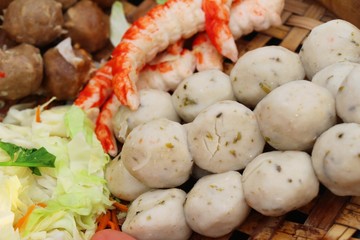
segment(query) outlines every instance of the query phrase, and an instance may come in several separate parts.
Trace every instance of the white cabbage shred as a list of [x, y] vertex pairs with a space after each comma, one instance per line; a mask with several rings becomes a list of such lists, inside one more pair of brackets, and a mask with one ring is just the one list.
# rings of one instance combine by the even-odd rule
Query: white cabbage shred
[[124, 10], [123, 5], [120, 1], [115, 1], [112, 6], [110, 16], [110, 40], [113, 46], [117, 46], [120, 42], [125, 32], [126, 32], [130, 25], [127, 20], [125, 14]]
[[[31, 148], [45, 147], [47, 151], [56, 156], [55, 168], [40, 167], [41, 176], [34, 175], [29, 167], [0, 167], [0, 239], [7, 239], [42, 240], [46, 239], [77, 240], [90, 239], [96, 228], [96, 217], [113, 204], [109, 199], [110, 193], [106, 186], [104, 178], [104, 169], [109, 160], [108, 156], [104, 153], [101, 145], [94, 134], [93, 125], [86, 117], [84, 112], [75, 106], [63, 106], [41, 111], [41, 122], [35, 122], [35, 110], [30, 109], [13, 108], [4, 122], [0, 122], [0, 140], [4, 142], [10, 142], [22, 147]], [[37, 206], [19, 230], [15, 226], [32, 205], [44, 202], [46, 207]], [[9, 161], [9, 156], [0, 148], [0, 161]]]

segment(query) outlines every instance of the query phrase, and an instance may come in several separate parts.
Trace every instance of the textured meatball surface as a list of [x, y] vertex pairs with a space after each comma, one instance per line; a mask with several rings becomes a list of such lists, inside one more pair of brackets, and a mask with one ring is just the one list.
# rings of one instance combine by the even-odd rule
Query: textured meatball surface
[[98, 50], [103, 48], [108, 43], [110, 31], [110, 26], [108, 17], [102, 10], [98, 5], [91, 1], [84, 0], [77, 3], [69, 9], [65, 14], [65, 26], [68, 31], [69, 36], [70, 36], [74, 43], [76, 43], [89, 52], [94, 52]]
[[4, 77], [0, 78], [0, 98], [8, 100], [15, 100], [29, 95], [35, 92], [40, 87], [43, 77], [43, 61], [39, 49], [36, 48], [28, 44], [22, 44], [18, 46], [8, 50], [4, 51], [0, 49], [0, 72], [4, 73]]
[[37, 46], [44, 46], [50, 43], [62, 34], [63, 17], [61, 4], [53, 0], [16, 0], [10, 3], [4, 15], [3, 29], [8, 32], [9, 36], [16, 41], [22, 43], [28, 43]]

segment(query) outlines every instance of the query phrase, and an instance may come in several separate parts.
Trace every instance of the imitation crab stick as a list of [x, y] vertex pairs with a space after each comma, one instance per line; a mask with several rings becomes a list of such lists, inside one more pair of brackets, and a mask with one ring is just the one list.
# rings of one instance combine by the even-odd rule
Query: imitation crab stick
[[[273, 25], [281, 25], [281, 19], [280, 15], [284, 5], [284, 0], [236, 0], [232, 5], [233, 0], [170, 0], [162, 5], [158, 5], [132, 24], [112, 53], [112, 59], [99, 70], [80, 94], [75, 104], [84, 109], [94, 106], [99, 108], [113, 92], [121, 105], [127, 106], [132, 110], [137, 110], [140, 105], [140, 99], [136, 84], [139, 79], [139, 74], [145, 65], [151, 61], [159, 53], [163, 51], [170, 45], [175, 43], [181, 39], [187, 39], [199, 32], [206, 30], [211, 41], [218, 51], [233, 61], [237, 60], [237, 49], [233, 39], [239, 38], [244, 31], [248, 33], [254, 30], [263, 30]], [[109, 113], [101, 114], [96, 125], [101, 125], [96, 133], [104, 148], [111, 155], [116, 155], [117, 150], [114, 141], [113, 133], [109, 130], [111, 126], [108, 117], [112, 115], [109, 108], [110, 104], [100, 110]]]

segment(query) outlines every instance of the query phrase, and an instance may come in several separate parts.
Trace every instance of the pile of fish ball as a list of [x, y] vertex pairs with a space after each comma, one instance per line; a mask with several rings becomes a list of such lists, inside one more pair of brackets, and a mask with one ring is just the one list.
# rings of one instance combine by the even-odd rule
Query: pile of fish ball
[[[122, 230], [138, 239], [188, 239], [193, 232], [210, 237], [218, 237], [228, 234], [245, 221], [251, 209], [267, 216], [280, 216], [307, 204], [317, 196], [321, 184], [338, 196], [359, 196], [360, 172], [360, 93], [360, 30], [348, 22], [341, 20], [333, 20], [315, 27], [310, 33], [298, 54], [280, 46], [265, 46], [248, 52], [239, 58], [229, 75], [214, 69], [204, 70], [184, 79], [172, 93], [151, 89], [140, 90], [140, 109], [134, 112], [122, 106], [113, 121], [114, 130], [122, 146], [121, 152], [108, 166], [105, 173], [109, 189], [117, 198], [132, 202]], [[186, 192], [183, 187], [190, 182], [194, 183]]]

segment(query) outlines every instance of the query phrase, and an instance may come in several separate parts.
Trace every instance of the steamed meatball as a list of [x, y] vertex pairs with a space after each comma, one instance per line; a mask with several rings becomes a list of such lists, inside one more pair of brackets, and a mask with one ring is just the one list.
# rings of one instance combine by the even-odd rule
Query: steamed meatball
[[121, 157], [126, 168], [132, 175], [146, 185], [152, 188], [166, 188], [175, 187], [180, 185], [187, 181], [190, 175], [193, 162], [189, 150], [186, 136], [186, 132], [183, 126], [176, 122], [171, 121], [167, 119], [156, 119], [140, 125], [134, 128], [127, 137], [122, 149]]
[[271, 92], [259, 102], [254, 111], [256, 115], [260, 128], [262, 134], [267, 142], [273, 147], [278, 150], [306, 150], [310, 149], [319, 135], [336, 123], [335, 100], [329, 90], [311, 82], [304, 80], [297, 80], [285, 84], [275, 89]]
[[337, 62], [326, 67], [321, 70], [314, 75], [311, 81], [315, 83], [328, 89], [333, 95], [335, 97], [342, 83], [353, 69], [357, 66], [360, 66], [360, 64], [351, 62], [344, 61], [346, 62]]
[[4, 15], [3, 27], [6, 32], [8, 32], [9, 36], [16, 41], [22, 43], [28, 43], [39, 47], [44, 46], [50, 43], [62, 34], [63, 17], [61, 4], [53, 0], [13, 0], [8, 7]]
[[208, 70], [206, 71], [198, 72], [183, 80], [178, 86], [174, 92], [172, 96], [172, 100], [175, 108], [179, 116], [186, 122], [190, 122], [204, 109], [212, 104], [221, 100], [233, 100], [235, 99], [230, 80], [229, 76], [219, 70]]
[[121, 106], [115, 115], [112, 121], [114, 131], [116, 137], [120, 142], [124, 142], [127, 135], [131, 132], [133, 128], [143, 123], [149, 122], [151, 120], [159, 118], [165, 118], [177, 122], [181, 122], [172, 104], [170, 93], [154, 89], [144, 89], [139, 91], [140, 103], [139, 108], [135, 111], [130, 110], [127, 106]]
[[36, 48], [28, 44], [22, 44], [8, 50], [4, 51], [0, 49], [0, 71], [6, 75], [0, 79], [0, 98], [2, 99], [13, 100], [22, 98], [36, 92], [40, 86], [42, 82], [43, 76], [43, 61], [39, 49]]
[[311, 157], [307, 153], [299, 151], [286, 151], [284, 152], [276, 151], [261, 154], [248, 164], [243, 173], [242, 182], [246, 201], [252, 208], [266, 216], [279, 216], [305, 205], [317, 196], [319, 188], [319, 183], [312, 167]]
[[145, 185], [131, 175], [124, 166], [122, 161], [119, 155], [115, 158], [107, 165], [105, 173], [105, 178], [107, 181], [107, 185], [110, 191], [114, 196], [127, 201], [132, 201], [142, 194], [150, 190], [150, 188]]
[[86, 50], [91, 53], [103, 48], [108, 43], [109, 37], [109, 33], [110, 29], [109, 20], [108, 16], [93, 2], [88, 0], [82, 0], [67, 10], [65, 14], [65, 26], [68, 31], [68, 33], [72, 40]]
[[310, 79], [319, 71], [325, 67], [334, 63], [342, 61], [360, 62], [360, 50], [359, 46], [360, 42], [360, 31], [357, 27], [346, 21], [338, 19], [332, 20], [313, 28], [303, 45], [300, 51], [299, 55], [304, 67], [308, 79]]
[[240, 172], [230, 171], [225, 173], [208, 175], [198, 180], [188, 194], [184, 207], [185, 216], [190, 228], [196, 232], [209, 237], [220, 237], [229, 233], [242, 223], [248, 215], [250, 209], [245, 200], [241, 180], [241, 176]]
[[239, 170], [245, 168], [246, 164], [263, 151], [265, 142], [262, 136], [254, 113], [249, 109], [243, 105], [237, 102], [228, 100], [224, 100], [214, 104], [204, 110], [196, 117], [194, 121], [185, 126], [188, 133], [188, 141], [191, 153], [194, 159], [195, 164], [201, 168], [210, 172], [217, 173], [225, 172], [231, 170]]
[[360, 182], [360, 163], [359, 159], [360, 139], [360, 125], [356, 123], [343, 123], [334, 126], [322, 134], [316, 141], [312, 151], [312, 156], [313, 166], [317, 176], [321, 182], [332, 192], [337, 195], [344, 196], [360, 196], [360, 190], [359, 186]]
[[360, 65], [351, 71], [347, 77], [342, 83], [336, 95], [336, 109], [339, 117], [345, 122], [351, 122], [360, 123], [360, 101], [359, 97], [360, 91]]
[[260, 48], [248, 52], [239, 58], [231, 72], [230, 77], [236, 99], [240, 102], [249, 107], [253, 107], [266, 95], [275, 88], [287, 82], [295, 80], [304, 79], [305, 73], [301, 62], [299, 56], [295, 53], [287, 49], [280, 46], [268, 46]]
[[[80, 49], [73, 49], [70, 43], [65, 46], [59, 46], [50, 49], [44, 54], [45, 76], [44, 83], [45, 87], [48, 92], [48, 95], [54, 96], [60, 100], [71, 100], [75, 98], [84, 84], [88, 79], [91, 66], [91, 58], [86, 52]], [[64, 48], [68, 48], [68, 50], [62, 49]]]
[[141, 195], [133, 201], [127, 213], [127, 217], [122, 227], [122, 231], [129, 234], [139, 240], [185, 240], [189, 239], [192, 232], [185, 219], [183, 207], [185, 201], [186, 193], [182, 190], [173, 188], [171, 189], [149, 191]]

